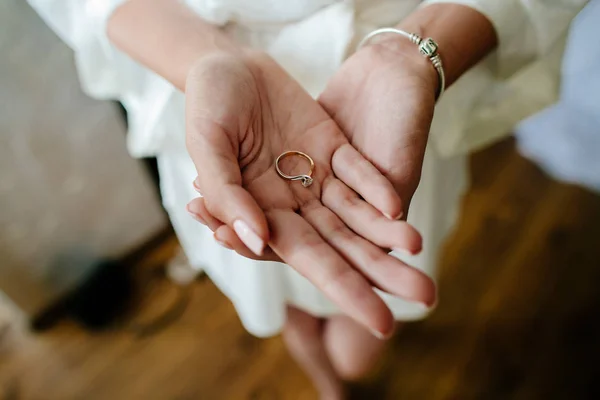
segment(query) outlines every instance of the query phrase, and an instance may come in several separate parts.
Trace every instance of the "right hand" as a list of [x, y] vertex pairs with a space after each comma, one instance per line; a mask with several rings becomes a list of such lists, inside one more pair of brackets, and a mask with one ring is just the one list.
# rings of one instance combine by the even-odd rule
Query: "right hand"
[[[193, 200], [187, 209], [204, 220], [220, 241], [228, 243], [243, 255], [258, 259], [281, 259], [307, 278], [344, 312], [371, 330], [385, 336], [393, 330], [393, 318], [389, 309], [374, 291], [373, 286], [400, 297], [430, 305], [435, 301], [435, 285], [427, 276], [386, 253], [383, 249], [401, 249], [414, 253], [421, 250], [421, 237], [412, 226], [394, 218], [401, 214], [401, 201], [390, 182], [351, 145], [336, 124], [314, 99], [273, 60], [263, 53], [247, 52], [240, 55], [218, 54], [205, 57], [195, 64], [186, 81], [187, 147], [199, 174], [195, 184], [204, 197]], [[280, 178], [274, 168], [274, 160], [286, 150], [299, 150], [311, 156], [315, 162], [314, 182], [309, 188]], [[289, 163], [290, 173], [305, 173], [306, 166]]]

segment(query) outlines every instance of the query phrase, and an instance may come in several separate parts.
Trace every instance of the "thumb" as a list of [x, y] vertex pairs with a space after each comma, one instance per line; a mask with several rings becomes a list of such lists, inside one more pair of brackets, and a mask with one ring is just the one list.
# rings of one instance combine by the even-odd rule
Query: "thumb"
[[244, 244], [256, 255], [261, 256], [269, 239], [269, 232], [266, 218], [263, 211], [249, 192], [242, 187], [242, 176], [238, 160], [239, 143], [237, 137], [232, 137], [216, 123], [207, 121], [201, 122], [196, 121], [188, 123], [186, 144], [189, 153], [196, 167], [198, 175], [194, 185], [199, 189], [204, 198], [206, 208], [210, 214], [232, 228]]

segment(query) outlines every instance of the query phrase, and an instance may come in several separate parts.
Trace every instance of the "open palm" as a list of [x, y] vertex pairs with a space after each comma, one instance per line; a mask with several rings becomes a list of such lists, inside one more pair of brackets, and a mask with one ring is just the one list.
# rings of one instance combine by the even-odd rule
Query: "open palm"
[[429, 61], [421, 56], [412, 44], [403, 38], [398, 39], [408, 44], [406, 49], [387, 46], [383, 44], [369, 45], [358, 51], [347, 60], [330, 81], [319, 101], [347, 136], [351, 144], [369, 160], [391, 181], [402, 200], [404, 214], [408, 212], [410, 201], [419, 183], [424, 154], [435, 105], [435, 93], [438, 84], [436, 74]]
[[[401, 214], [401, 201], [390, 182], [352, 146], [333, 120], [285, 71], [266, 55], [246, 52], [243, 56], [219, 55], [204, 59], [195, 66], [187, 81], [186, 94], [188, 149], [198, 170], [197, 186], [204, 197], [197, 199], [190, 205], [222, 240], [230, 243], [240, 254], [261, 259], [280, 258], [310, 280], [345, 312], [369, 328], [385, 334], [392, 329], [392, 314], [371, 287], [375, 286], [392, 294], [425, 303], [433, 303], [434, 289], [429, 278], [386, 253], [383, 249], [394, 248], [417, 252], [421, 246], [419, 234], [406, 223], [393, 219]], [[310, 187], [282, 179], [274, 169], [274, 159], [287, 150], [298, 150], [310, 155], [315, 162], [314, 181]], [[292, 158], [282, 165], [289, 174], [305, 174], [309, 167], [299, 158]]]

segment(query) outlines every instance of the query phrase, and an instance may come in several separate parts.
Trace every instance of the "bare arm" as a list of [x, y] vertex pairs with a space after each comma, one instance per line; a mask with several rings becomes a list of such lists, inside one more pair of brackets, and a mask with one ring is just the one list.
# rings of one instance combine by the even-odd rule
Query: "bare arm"
[[[399, 29], [418, 34], [424, 38], [431, 37], [440, 45], [440, 52], [444, 65], [447, 87], [451, 84], [470, 68], [482, 59], [497, 46], [498, 39], [494, 28], [490, 21], [484, 15], [469, 7], [461, 5], [448, 3], [441, 3], [420, 8], [411, 14], [398, 25]], [[415, 59], [421, 56], [415, 50], [415, 46], [407, 40], [397, 35], [387, 35], [386, 39], [379, 42], [406, 56]], [[417, 61], [424, 66], [426, 72], [437, 81], [437, 75], [427, 60], [421, 59]]]
[[217, 52], [238, 52], [238, 47], [217, 28], [204, 20], [178, 0], [129, 0], [117, 9], [110, 18], [107, 29], [109, 39], [120, 49], [134, 59], [163, 77], [169, 81], [180, 90], [184, 90], [187, 76], [189, 71], [196, 61], [203, 56]]
[[[411, 199], [419, 183], [424, 155], [435, 107], [435, 97], [439, 87], [438, 76], [430, 61], [421, 55], [415, 45], [406, 38], [396, 34], [386, 34], [373, 40], [350, 57], [333, 77], [319, 101], [348, 136], [357, 149], [375, 164], [393, 184], [403, 200], [404, 215], [408, 212]], [[439, 44], [448, 86], [497, 46], [495, 29], [490, 21], [481, 13], [469, 7], [447, 3], [440, 3], [419, 8], [398, 24], [399, 29], [432, 38]]]
[[[430, 278], [383, 252], [380, 248], [407, 248], [414, 253], [420, 249], [420, 235], [405, 222], [386, 219], [383, 215], [397, 215], [400, 199], [391, 184], [375, 167], [349, 146], [347, 139], [318, 103], [271, 58], [261, 53], [238, 47], [219, 31], [175, 0], [130, 0], [115, 11], [109, 20], [108, 33], [110, 40], [130, 56], [164, 77], [186, 93], [186, 141], [188, 152], [197, 169], [196, 186], [203, 196], [193, 200], [187, 209], [208, 223], [222, 241], [241, 245], [237, 250], [244, 256], [270, 260], [281, 259], [316, 285], [347, 314], [380, 336], [387, 336], [393, 328], [393, 316], [387, 306], [373, 290], [373, 284], [416, 302], [430, 304], [434, 303], [435, 291]], [[273, 170], [273, 161], [288, 148], [305, 150], [316, 161], [315, 184], [300, 194], [313, 206], [319, 203], [317, 212], [298, 214], [302, 207], [296, 187], [281, 179]], [[364, 206], [381, 217], [379, 221], [358, 210], [344, 210], [348, 216], [340, 217], [320, 200], [336, 187], [322, 185], [328, 175], [332, 177], [336, 167], [348, 172], [349, 180], [361, 173], [362, 181], [351, 186], [359, 195], [367, 191], [382, 210], [364, 201]], [[333, 247], [334, 237], [351, 213], [367, 218], [358, 225], [373, 228], [359, 236], [349, 227], [346, 232], [354, 237], [347, 242], [361, 245]], [[334, 165], [338, 149], [351, 152]], [[381, 244], [373, 234], [398, 242]], [[344, 187], [343, 178], [338, 174], [339, 187]], [[368, 254], [378, 256], [377, 261], [370, 261]], [[364, 176], [366, 170], [374, 176]]]

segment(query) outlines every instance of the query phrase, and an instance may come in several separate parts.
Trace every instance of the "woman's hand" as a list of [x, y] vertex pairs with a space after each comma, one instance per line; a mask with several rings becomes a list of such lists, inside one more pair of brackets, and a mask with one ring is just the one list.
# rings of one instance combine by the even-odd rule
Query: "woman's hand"
[[[197, 168], [198, 176], [195, 185], [204, 197], [193, 200], [187, 207], [213, 230], [217, 239], [228, 244], [243, 255], [261, 259], [281, 259], [310, 280], [346, 313], [373, 331], [386, 336], [393, 328], [393, 318], [388, 308], [373, 290], [372, 285], [399, 297], [431, 305], [434, 301], [435, 289], [428, 277], [386, 253], [383, 249], [403, 249], [416, 254], [421, 248], [421, 239], [418, 233], [405, 222], [395, 220], [402, 213], [402, 204], [390, 182], [352, 146], [333, 120], [292, 78], [267, 55], [255, 52], [245, 52], [240, 56], [222, 53], [204, 57], [191, 69], [186, 84], [187, 142], [189, 152]], [[316, 165], [313, 175], [314, 183], [305, 189], [301, 183], [284, 180], [275, 171], [274, 160], [286, 150], [299, 150], [311, 156]], [[306, 174], [308, 166], [299, 159], [291, 158], [281, 166], [290, 174]], [[356, 133], [350, 137], [367, 151], [365, 136], [359, 140]], [[376, 154], [366, 151], [377, 162], [381, 161]], [[332, 93], [341, 91], [332, 86]]]
[[429, 60], [421, 56], [415, 46], [403, 37], [391, 33], [375, 44], [365, 46], [349, 58], [331, 80], [319, 101], [340, 127], [354, 147], [391, 181], [401, 198], [404, 213], [408, 212], [410, 201], [419, 183], [424, 154], [435, 105], [435, 96], [438, 89], [438, 78]]
[[[431, 62], [420, 54], [416, 46], [404, 37], [396, 34], [379, 35], [348, 59], [334, 76], [319, 100], [321, 104], [337, 123], [353, 145], [391, 181], [402, 198], [402, 209], [407, 212], [413, 194], [419, 183], [423, 159], [435, 104], [435, 97], [439, 90], [439, 80]], [[446, 83], [449, 86], [496, 47], [498, 40], [494, 26], [487, 17], [473, 8], [459, 4], [439, 3], [417, 8], [397, 26], [405, 31], [418, 33], [422, 37], [432, 37], [437, 41], [443, 58]]]

